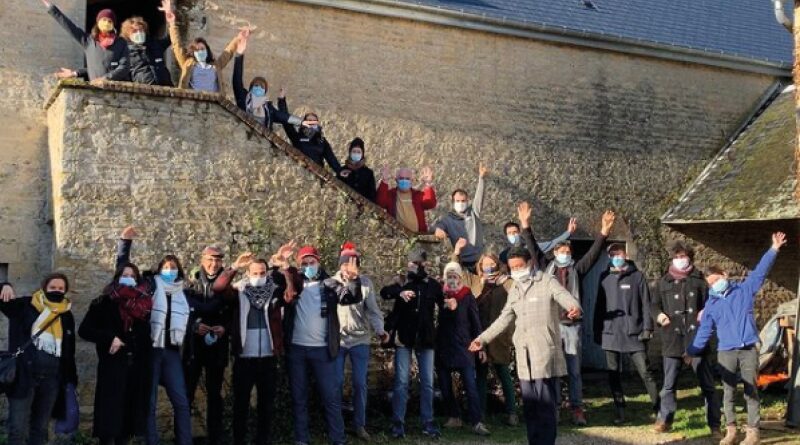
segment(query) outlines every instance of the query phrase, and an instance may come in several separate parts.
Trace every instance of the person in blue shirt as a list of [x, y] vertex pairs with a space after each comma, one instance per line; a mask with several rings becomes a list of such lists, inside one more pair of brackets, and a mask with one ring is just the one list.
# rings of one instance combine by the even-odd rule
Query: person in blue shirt
[[734, 405], [734, 398], [740, 374], [743, 383], [748, 415], [745, 440], [741, 444], [754, 445], [759, 443], [760, 404], [756, 382], [758, 367], [758, 348], [759, 336], [753, 312], [754, 299], [764, 282], [777, 256], [778, 251], [786, 242], [786, 235], [780, 231], [772, 234], [772, 246], [763, 256], [756, 267], [743, 282], [732, 282], [728, 281], [728, 273], [718, 266], [712, 266], [707, 270], [706, 279], [709, 286], [709, 299], [701, 315], [699, 329], [692, 344], [687, 348], [687, 358], [700, 356], [715, 332], [718, 340], [718, 362], [721, 368], [723, 385], [723, 407], [726, 420], [726, 434], [719, 445], [732, 445], [737, 443], [737, 432]]

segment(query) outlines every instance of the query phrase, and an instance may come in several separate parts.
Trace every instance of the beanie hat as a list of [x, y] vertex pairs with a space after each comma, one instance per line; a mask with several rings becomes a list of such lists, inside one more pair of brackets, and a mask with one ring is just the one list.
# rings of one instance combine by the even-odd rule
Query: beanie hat
[[315, 247], [311, 246], [305, 246], [298, 250], [296, 257], [298, 263], [302, 261], [303, 258], [310, 256], [316, 258], [319, 262], [320, 256], [318, 251]]
[[104, 18], [112, 20], [111, 21], [116, 23], [116, 17], [114, 12], [110, 9], [103, 9], [98, 13], [96, 17], [96, 21], [99, 22], [99, 21]]
[[349, 241], [347, 241], [341, 246], [341, 250], [339, 258], [339, 265], [347, 263], [353, 257], [357, 258], [357, 264], [361, 263], [360, 262], [360, 254], [357, 250], [355, 244]]

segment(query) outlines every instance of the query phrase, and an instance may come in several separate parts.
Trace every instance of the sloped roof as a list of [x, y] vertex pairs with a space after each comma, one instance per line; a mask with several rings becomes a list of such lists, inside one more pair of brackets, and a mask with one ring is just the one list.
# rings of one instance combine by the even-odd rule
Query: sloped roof
[[662, 217], [662, 222], [670, 224], [748, 220], [800, 219], [800, 206], [792, 195], [797, 183], [794, 168], [794, 154], [796, 139], [794, 88], [787, 88], [773, 100], [761, 114], [725, 149], [707, 166], [705, 170], [683, 195], [677, 204]]
[[[455, 11], [510, 22], [561, 28], [591, 35], [612, 36], [635, 42], [646, 42], [696, 50], [701, 52], [741, 57], [750, 60], [767, 61], [786, 66], [792, 62], [792, 36], [775, 20], [772, 2], [765, 0], [501, 0], [391, 0], [392, 3], [426, 6], [447, 11]], [[786, 14], [791, 14], [791, 2], [787, 2]]]

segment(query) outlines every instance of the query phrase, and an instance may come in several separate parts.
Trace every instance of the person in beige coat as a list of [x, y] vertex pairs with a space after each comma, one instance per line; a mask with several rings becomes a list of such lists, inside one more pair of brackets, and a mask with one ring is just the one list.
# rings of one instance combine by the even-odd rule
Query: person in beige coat
[[219, 74], [227, 65], [233, 57], [240, 39], [246, 39], [249, 34], [249, 30], [242, 30], [225, 48], [219, 56], [215, 58], [206, 40], [202, 38], [196, 38], [186, 47], [176, 21], [176, 16], [173, 9], [171, 0], [162, 0], [162, 4], [159, 10], [163, 11], [167, 22], [170, 40], [177, 63], [181, 69], [181, 73], [178, 85], [179, 88], [218, 93], [224, 93], [225, 88]]
[[[560, 340], [560, 312], [562, 308], [567, 311], [567, 316], [573, 320], [581, 315], [580, 303], [553, 277], [536, 268], [531, 252], [525, 248], [515, 247], [509, 253], [509, 266], [514, 283], [508, 296], [508, 302], [495, 322], [471, 343], [470, 350], [478, 351], [509, 329], [514, 329], [513, 342], [516, 352], [516, 365], [522, 394], [524, 414], [529, 444], [544, 445], [555, 443], [557, 428], [557, 406], [559, 377], [567, 375], [566, 363]], [[520, 220], [527, 221], [530, 216], [530, 206], [523, 202], [519, 208]]]

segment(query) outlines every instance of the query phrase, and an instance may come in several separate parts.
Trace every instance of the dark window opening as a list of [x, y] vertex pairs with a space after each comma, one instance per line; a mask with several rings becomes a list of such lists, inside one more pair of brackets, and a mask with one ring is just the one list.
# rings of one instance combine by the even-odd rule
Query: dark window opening
[[149, 36], [153, 38], [161, 38], [165, 36], [167, 31], [164, 15], [158, 8], [161, 4], [159, 0], [87, 0], [86, 24], [85, 30], [90, 31], [95, 24], [95, 19], [98, 13], [102, 10], [108, 8], [113, 10], [117, 19], [116, 24], [118, 32], [123, 21], [128, 18], [134, 16], [142, 16], [147, 23], [149, 30]]
[[8, 263], [0, 263], [0, 282], [8, 282]]

